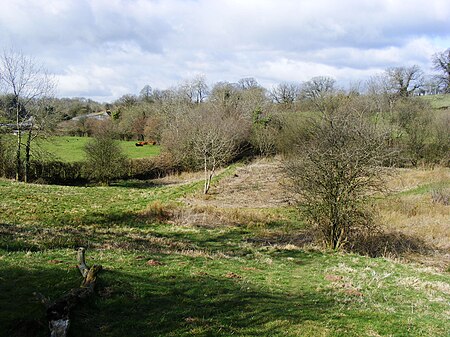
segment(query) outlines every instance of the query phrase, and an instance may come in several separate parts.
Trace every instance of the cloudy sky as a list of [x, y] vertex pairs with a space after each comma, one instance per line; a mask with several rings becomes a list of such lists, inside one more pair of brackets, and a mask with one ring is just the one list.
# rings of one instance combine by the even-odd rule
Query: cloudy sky
[[281, 82], [301, 82], [320, 75], [334, 77], [342, 86], [364, 79], [388, 67], [418, 64], [425, 72], [431, 72], [431, 54], [450, 48], [450, 0], [185, 0], [0, 0], [0, 45], [4, 48], [13, 48], [33, 57], [55, 74], [58, 81], [58, 97], [88, 97], [103, 102], [111, 101], [127, 93], [137, 94], [144, 85], [148, 84], [154, 88], [164, 89], [203, 74], [209, 84], [222, 81], [235, 82], [244, 77], [253, 77], [266, 88]]

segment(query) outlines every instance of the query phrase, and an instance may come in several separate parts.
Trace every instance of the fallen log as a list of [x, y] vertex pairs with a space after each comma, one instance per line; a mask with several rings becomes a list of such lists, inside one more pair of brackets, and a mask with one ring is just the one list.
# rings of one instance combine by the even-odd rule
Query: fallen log
[[47, 306], [46, 316], [49, 323], [50, 333], [50, 337], [66, 337], [70, 324], [69, 314], [71, 309], [84, 299], [93, 294], [96, 281], [97, 275], [102, 269], [102, 265], [94, 265], [89, 268], [85, 262], [85, 248], [80, 247], [78, 250], [77, 256], [78, 264], [78, 268], [83, 278], [80, 288], [73, 289], [58, 299], [52, 302], [41, 294], [37, 294], [42, 303]]

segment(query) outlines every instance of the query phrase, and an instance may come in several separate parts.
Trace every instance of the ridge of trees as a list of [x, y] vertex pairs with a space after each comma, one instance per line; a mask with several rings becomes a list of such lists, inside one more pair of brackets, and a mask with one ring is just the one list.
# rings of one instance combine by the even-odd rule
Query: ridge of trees
[[[448, 91], [449, 50], [431, 56], [435, 69], [438, 73], [434, 76], [426, 76], [418, 66], [398, 67], [389, 68], [365, 82], [345, 90], [339, 88], [332, 77], [318, 76], [302, 83], [283, 82], [267, 90], [252, 77], [239, 79], [236, 83], [219, 82], [209, 86], [204, 76], [197, 76], [183, 82], [178, 86], [163, 90], [146, 85], [140, 90], [139, 95], [127, 94], [111, 103], [102, 104], [86, 98], [55, 98], [53, 94], [54, 84], [46, 71], [31, 59], [19, 54], [4, 54], [0, 74], [2, 93], [0, 97], [0, 128], [6, 132], [16, 129], [17, 141], [14, 147], [2, 138], [0, 154], [2, 175], [9, 175], [12, 169], [17, 180], [27, 180], [30, 160], [40, 160], [38, 151], [31, 146], [33, 139], [46, 133], [83, 136], [95, 136], [107, 128], [114, 139], [156, 142], [178, 163], [174, 166], [201, 169], [205, 169], [205, 176], [211, 176], [216, 167], [248, 152], [259, 155], [269, 155], [288, 152], [291, 146], [291, 135], [296, 132], [295, 127], [302, 118], [338, 108], [343, 99], [352, 100], [371, 122], [381, 124], [390, 130], [391, 137], [388, 146], [395, 148], [399, 154], [392, 164], [416, 166], [420, 163], [443, 163], [448, 166], [449, 119], [446, 113], [430, 113], [431, 107], [423, 100], [415, 99], [419, 95]], [[211, 165], [205, 163], [220, 140], [211, 138], [209, 148], [203, 147], [203, 156], [195, 157], [203, 140], [208, 138], [207, 134], [227, 138], [229, 146], [223, 158], [212, 160]], [[25, 82], [32, 89], [41, 89], [34, 92], [16, 92], [7, 72], [16, 69], [24, 71], [37, 80]], [[11, 154], [15, 150], [15, 163], [11, 163]], [[92, 113], [96, 113], [98, 118], [92, 118]]]

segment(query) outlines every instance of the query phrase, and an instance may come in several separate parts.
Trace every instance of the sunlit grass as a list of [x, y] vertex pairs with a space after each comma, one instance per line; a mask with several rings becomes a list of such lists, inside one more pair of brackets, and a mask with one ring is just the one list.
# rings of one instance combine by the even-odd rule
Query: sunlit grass
[[437, 109], [450, 107], [450, 94], [441, 94], [437, 95], [431, 95], [421, 96], [421, 99], [428, 101], [431, 104], [433, 108]]
[[[81, 161], [85, 159], [84, 147], [90, 139], [89, 137], [77, 137], [61, 136], [57, 137], [55, 136], [39, 142], [41, 147], [52, 155], [57, 159], [67, 162], [72, 162]], [[160, 147], [156, 145], [135, 146], [136, 141], [120, 141], [120, 144], [125, 154], [130, 158], [142, 158], [154, 156], [160, 154]]]
[[[121, 182], [109, 187], [72, 187], [25, 184], [0, 179], [0, 336], [47, 336], [45, 309], [33, 296], [37, 292], [54, 299], [79, 286], [81, 278], [75, 266], [76, 247], [87, 246], [87, 264], [102, 264], [105, 270], [100, 273], [95, 297], [74, 308], [70, 336], [364, 336], [449, 336], [450, 273], [381, 258], [371, 258], [357, 255], [322, 251], [297, 245], [296, 237], [305, 225], [293, 207], [250, 208], [221, 208], [216, 205], [188, 205], [183, 202], [188, 197], [201, 197], [202, 181], [194, 173], [160, 180], [144, 182]], [[391, 196], [379, 199], [379, 209], [394, 227], [407, 229], [411, 220], [424, 221], [431, 229], [435, 218], [444, 231], [443, 216], [447, 206], [432, 204], [430, 192], [435, 186], [446, 186], [448, 170], [438, 171], [403, 171], [391, 181]], [[232, 166], [220, 173], [216, 180], [233, 177], [236, 166]], [[417, 235], [426, 235], [424, 227]], [[433, 234], [446, 237], [443, 231]]]

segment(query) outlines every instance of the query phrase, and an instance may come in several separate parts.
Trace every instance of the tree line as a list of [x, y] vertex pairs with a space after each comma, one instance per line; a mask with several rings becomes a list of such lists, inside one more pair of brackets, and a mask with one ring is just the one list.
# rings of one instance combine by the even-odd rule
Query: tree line
[[[369, 119], [390, 129], [389, 146], [396, 147], [398, 154], [395, 165], [445, 162], [448, 115], [431, 112], [430, 106], [424, 101], [415, 98], [426, 93], [450, 93], [450, 48], [440, 53], [433, 55], [432, 62], [437, 73], [426, 80], [424, 72], [417, 66], [387, 68], [383, 73], [374, 76], [364, 83], [345, 90], [338, 88], [334, 79], [324, 76], [315, 77], [300, 84], [284, 82], [266, 90], [253, 78], [242, 78], [237, 83], [219, 82], [209, 87], [204, 76], [197, 76], [175, 87], [164, 90], [154, 89], [149, 85], [144, 86], [138, 95], [126, 94], [114, 102], [103, 105], [88, 99], [78, 98], [55, 99], [55, 82], [45, 69], [31, 58], [13, 51], [4, 51], [0, 61], [0, 80], [2, 92], [0, 99], [0, 113], [3, 130], [13, 129], [16, 135], [15, 158], [15, 180], [27, 180], [31, 157], [39, 160], [37, 151], [32, 151], [32, 142], [37, 137], [50, 134], [83, 135], [92, 136], [103, 134], [106, 128], [110, 137], [125, 140], [152, 140], [162, 145], [163, 151], [169, 154], [177, 164], [188, 169], [203, 168], [206, 176], [211, 176], [217, 167], [244, 153], [267, 155], [286, 152], [290, 144], [289, 133], [294, 133], [291, 129], [309, 114], [323, 113], [341, 104], [345, 97], [359, 103], [358, 107]], [[109, 116], [103, 120], [85, 117], [91, 112], [104, 112]]]
[[[86, 179], [107, 184], [115, 179], [140, 176], [148, 178], [148, 171], [163, 173], [172, 170], [204, 170], [204, 194], [208, 193], [217, 168], [242, 157], [282, 155], [292, 189], [298, 198], [298, 205], [312, 225], [316, 226], [326, 247], [337, 249], [357, 241], [357, 236], [370, 232], [373, 221], [367, 202], [372, 193], [382, 189], [385, 168], [424, 165], [450, 165], [450, 110], [436, 110], [420, 96], [426, 93], [450, 93], [450, 49], [433, 55], [433, 64], [438, 73], [433, 79], [432, 89], [426, 89], [425, 75], [418, 66], [389, 68], [360, 85], [345, 90], [338, 87], [334, 79], [324, 76], [315, 77], [300, 84], [281, 83], [269, 89], [264, 88], [253, 78], [243, 78], [236, 83], [220, 82], [209, 87], [204, 77], [198, 76], [173, 88], [165, 90], [153, 89], [147, 84], [138, 95], [125, 95], [116, 101], [102, 107], [93, 101], [78, 99], [57, 99], [53, 98], [54, 80], [30, 59], [20, 54], [5, 53], [0, 60], [0, 82], [4, 93], [0, 98], [0, 106], [4, 130], [11, 124], [16, 134], [15, 144], [8, 144], [7, 137], [0, 137], [0, 173], [4, 176], [14, 176], [16, 180], [29, 181], [30, 165], [43, 167], [40, 172], [65, 172], [63, 163], [46, 165], [32, 146], [34, 138], [48, 134], [70, 134], [79, 132], [94, 137], [85, 149], [87, 161], [74, 165], [71, 169]], [[158, 159], [133, 161], [127, 160], [117, 145], [117, 139], [151, 140], [161, 144], [162, 154]], [[83, 115], [93, 111], [106, 113], [104, 120], [90, 119]], [[75, 120], [69, 116], [82, 116]]]

